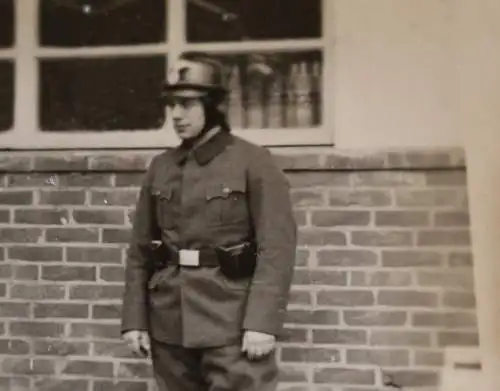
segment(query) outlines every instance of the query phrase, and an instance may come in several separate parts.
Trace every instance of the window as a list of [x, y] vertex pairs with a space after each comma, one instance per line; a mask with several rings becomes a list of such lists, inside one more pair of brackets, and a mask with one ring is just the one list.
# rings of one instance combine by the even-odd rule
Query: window
[[235, 133], [263, 145], [294, 145], [329, 143], [331, 139], [324, 103], [328, 89], [324, 87], [325, 74], [331, 67], [329, 59], [332, 44], [327, 45], [327, 0], [144, 0], [0, 0], [0, 148], [42, 149], [87, 148], [134, 148], [163, 147], [178, 142], [170, 127], [168, 113], [159, 100], [170, 62], [185, 50], [204, 51], [217, 56], [226, 65], [228, 81], [231, 91], [228, 102], [228, 116]]

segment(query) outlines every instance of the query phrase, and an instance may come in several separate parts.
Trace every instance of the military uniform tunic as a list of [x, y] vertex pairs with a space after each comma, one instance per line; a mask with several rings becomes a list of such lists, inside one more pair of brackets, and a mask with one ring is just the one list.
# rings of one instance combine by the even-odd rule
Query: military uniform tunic
[[[164, 152], [154, 157], [146, 174], [136, 207], [132, 237], [126, 268], [126, 282], [123, 305], [122, 330], [148, 330], [154, 340], [190, 348], [198, 348], [231, 345], [239, 342], [244, 329], [279, 335], [284, 319], [293, 272], [296, 251], [297, 229], [290, 202], [288, 181], [266, 148], [252, 144], [225, 131], [220, 131], [193, 151], [178, 147]], [[148, 261], [140, 246], [153, 240], [159, 240], [177, 249], [200, 249], [231, 245], [254, 240], [257, 246], [256, 267], [253, 276], [239, 280], [233, 280], [225, 276], [218, 267], [188, 267], [171, 265], [150, 275], [146, 266]]]

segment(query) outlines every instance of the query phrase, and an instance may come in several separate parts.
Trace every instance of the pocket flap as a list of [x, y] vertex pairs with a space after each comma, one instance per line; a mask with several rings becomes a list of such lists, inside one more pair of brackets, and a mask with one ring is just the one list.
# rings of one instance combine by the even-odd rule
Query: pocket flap
[[171, 200], [173, 194], [173, 190], [172, 187], [153, 187], [151, 191], [152, 195], [161, 199]]
[[232, 181], [225, 181], [217, 183], [208, 187], [206, 191], [206, 196], [208, 200], [215, 198], [227, 198], [232, 195], [236, 193], [246, 193], [246, 182], [243, 180], [234, 180]]

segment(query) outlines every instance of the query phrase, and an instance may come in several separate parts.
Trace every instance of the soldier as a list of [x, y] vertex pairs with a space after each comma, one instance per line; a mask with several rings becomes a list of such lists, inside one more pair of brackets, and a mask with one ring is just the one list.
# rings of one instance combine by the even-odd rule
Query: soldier
[[126, 285], [123, 299], [122, 334], [135, 353], [151, 356], [156, 381], [161, 391], [271, 391], [276, 389], [278, 372], [274, 348], [284, 320], [295, 260], [297, 231], [289, 196], [289, 185], [283, 173], [276, 166], [270, 153], [265, 149], [232, 135], [221, 107], [227, 94], [221, 65], [204, 54], [184, 54], [169, 75], [164, 94], [181, 144], [154, 157], [146, 174], [137, 204], [126, 268]]

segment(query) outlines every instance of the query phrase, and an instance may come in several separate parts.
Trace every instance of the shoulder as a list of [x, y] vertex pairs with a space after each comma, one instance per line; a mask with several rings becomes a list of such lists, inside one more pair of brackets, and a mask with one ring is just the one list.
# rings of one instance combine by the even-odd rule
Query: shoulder
[[267, 148], [248, 141], [238, 136], [233, 135], [233, 143], [236, 149], [245, 156], [249, 159], [249, 163], [254, 166], [264, 165], [268, 165], [277, 166], [276, 160], [271, 152]]

